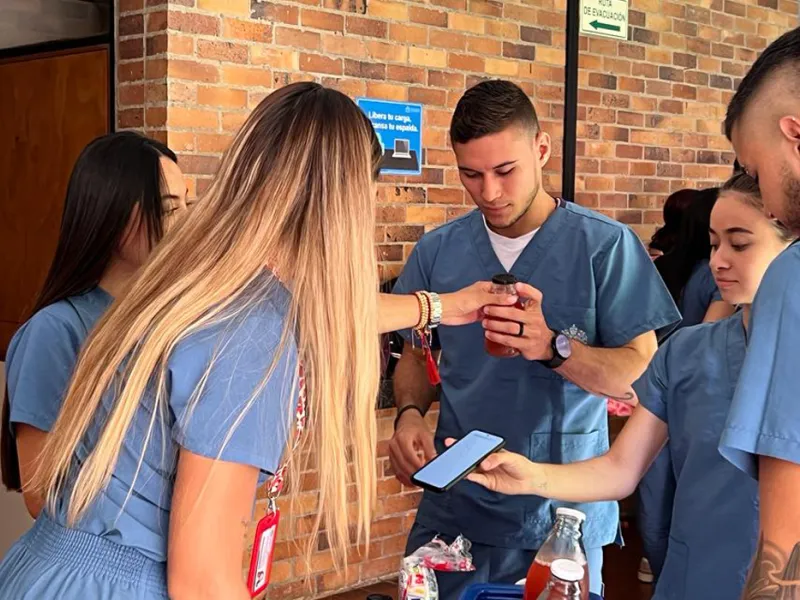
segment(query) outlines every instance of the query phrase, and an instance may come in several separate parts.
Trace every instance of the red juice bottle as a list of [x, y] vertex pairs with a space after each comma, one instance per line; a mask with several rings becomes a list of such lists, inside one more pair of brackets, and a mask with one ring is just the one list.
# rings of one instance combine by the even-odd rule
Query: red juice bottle
[[577, 510], [566, 508], [557, 508], [556, 513], [556, 521], [548, 537], [537, 553], [528, 573], [526, 580], [524, 600], [537, 600], [546, 587], [551, 575], [550, 570], [553, 563], [559, 559], [570, 559], [583, 568], [580, 600], [588, 600], [589, 595], [588, 568], [585, 550], [582, 541], [581, 525], [585, 520], [585, 514]]
[[585, 577], [586, 569], [573, 560], [567, 559], [558, 559], [552, 562], [550, 577], [546, 587], [537, 600], [581, 600], [584, 596], [585, 585], [584, 581]]
[[[514, 275], [510, 274], [497, 274], [492, 279], [492, 293], [501, 294], [516, 295], [515, 285], [518, 281]], [[519, 351], [485, 338], [485, 349], [488, 354], [500, 358], [510, 358], [520, 355]], [[514, 306], [518, 308], [523, 308], [523, 304], [520, 299]], [[492, 319], [500, 321], [505, 321], [505, 319], [499, 319], [493, 316]]]

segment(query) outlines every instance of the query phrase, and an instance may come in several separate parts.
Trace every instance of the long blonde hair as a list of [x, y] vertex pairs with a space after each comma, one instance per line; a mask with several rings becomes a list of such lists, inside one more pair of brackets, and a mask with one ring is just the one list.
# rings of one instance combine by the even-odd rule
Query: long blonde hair
[[[381, 150], [369, 121], [347, 96], [313, 83], [297, 83], [273, 92], [254, 110], [223, 157], [216, 179], [190, 216], [172, 230], [153, 253], [130, 290], [110, 308], [84, 346], [58, 418], [44, 448], [32, 487], [43, 491], [52, 510], [59, 498], [67, 502], [68, 523], [75, 524], [111, 479], [124, 439], [149, 382], [157, 381], [154, 415], [163, 414], [168, 402], [164, 384], [164, 365], [177, 344], [191, 333], [225, 318], [226, 310], [245, 311], [259, 299], [246, 292], [268, 266], [273, 268], [292, 293], [281, 350], [294, 335], [306, 378], [310, 419], [300, 455], [315, 454], [319, 467], [320, 508], [311, 538], [312, 543], [324, 523], [336, 559], [344, 558], [348, 542], [348, 486], [353, 483], [358, 491], [357, 538], [367, 538], [376, 494], [375, 452], [376, 438], [375, 406], [379, 382], [379, 338], [377, 334], [378, 273], [374, 248], [374, 183]], [[77, 465], [73, 455], [99, 410], [102, 397], [113, 389], [114, 401], [97, 442], [82, 465]], [[352, 451], [352, 472], [344, 457]]]

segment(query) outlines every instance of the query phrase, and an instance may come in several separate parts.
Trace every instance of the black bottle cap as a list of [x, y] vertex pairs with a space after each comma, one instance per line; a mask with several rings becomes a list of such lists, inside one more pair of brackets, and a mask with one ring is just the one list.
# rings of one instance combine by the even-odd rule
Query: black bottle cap
[[512, 274], [505, 273], [503, 274], [498, 274], [492, 277], [492, 283], [500, 285], [513, 285], [518, 282], [517, 278]]

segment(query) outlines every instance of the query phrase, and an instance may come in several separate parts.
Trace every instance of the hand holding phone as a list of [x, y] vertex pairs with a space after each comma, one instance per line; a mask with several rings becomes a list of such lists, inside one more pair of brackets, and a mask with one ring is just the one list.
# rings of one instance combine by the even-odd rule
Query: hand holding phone
[[414, 474], [411, 479], [412, 483], [426, 489], [439, 493], [447, 491], [473, 471], [484, 459], [504, 446], [505, 440], [501, 437], [479, 430], [473, 430], [425, 465]]

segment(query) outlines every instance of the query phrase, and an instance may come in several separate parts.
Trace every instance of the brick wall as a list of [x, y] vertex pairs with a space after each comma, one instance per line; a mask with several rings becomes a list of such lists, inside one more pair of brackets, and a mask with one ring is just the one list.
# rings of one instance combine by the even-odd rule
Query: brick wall
[[[503, 2], [496, 0], [308, 0], [286, 1], [234, 0], [118, 0], [118, 126], [139, 129], [168, 143], [179, 155], [193, 194], [203, 192], [215, 170], [221, 153], [250, 110], [272, 90], [293, 81], [313, 79], [355, 95], [424, 103], [424, 169], [421, 177], [386, 177], [381, 187], [376, 240], [384, 279], [396, 274], [421, 234], [471, 209], [460, 185], [446, 137], [452, 109], [465, 88], [485, 77], [504, 77], [518, 82], [534, 100], [543, 126], [554, 137], [555, 153], [545, 172], [545, 188], [555, 195], [560, 192], [566, 0]], [[649, 236], [660, 217], [660, 208], [669, 192], [684, 186], [708, 186], [727, 177], [733, 157], [719, 127], [725, 106], [738, 79], [767, 42], [797, 23], [797, 0], [691, 0], [631, 0], [629, 42], [581, 38], [581, 53], [576, 200], [629, 224], [643, 237]], [[392, 410], [381, 413], [381, 504], [370, 561], [361, 561], [355, 551], [350, 572], [338, 574], [332, 570], [323, 541], [311, 564], [312, 597], [395, 573], [419, 493], [402, 489], [387, 471], [385, 448], [391, 430]], [[291, 598], [307, 595], [302, 580], [308, 569], [289, 537], [302, 541], [315, 508], [313, 471], [302, 479], [298, 514], [284, 513], [272, 597]]]
[[580, 56], [576, 199], [583, 205], [598, 209], [633, 227], [642, 237], [648, 237], [661, 219], [661, 208], [668, 193], [684, 187], [705, 187], [717, 185], [731, 174], [734, 157], [721, 125], [729, 99], [749, 66], [770, 41], [798, 24], [798, 2], [793, 0], [696, 0], [689, 2], [661, 0], [631, 0], [629, 42], [581, 37]]

